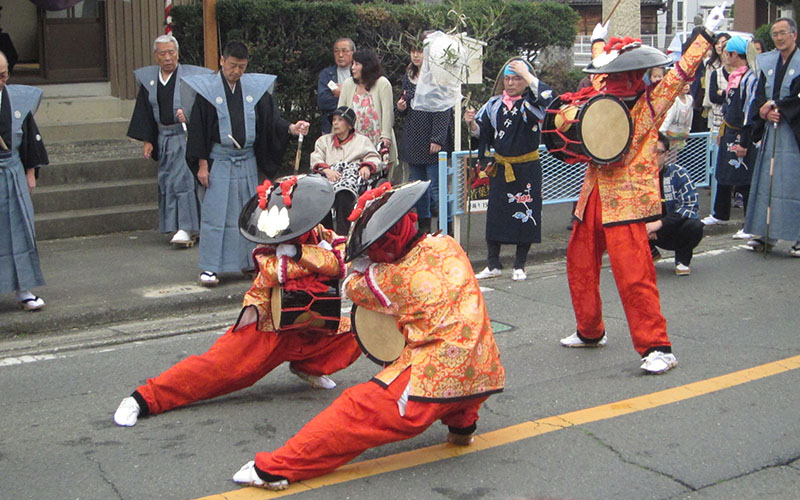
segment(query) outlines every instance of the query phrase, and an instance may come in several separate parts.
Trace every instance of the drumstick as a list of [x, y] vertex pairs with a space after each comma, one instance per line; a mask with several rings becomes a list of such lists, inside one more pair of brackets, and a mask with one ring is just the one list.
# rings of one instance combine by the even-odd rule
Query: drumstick
[[295, 159], [294, 168], [294, 172], [298, 172], [300, 163], [302, 145], [304, 136], [303, 134], [298, 134], [298, 145]]
[[611, 11], [604, 21], [603, 21], [602, 25], [605, 26], [615, 11], [618, 6], [621, 2], [621, 0], [617, 0]]

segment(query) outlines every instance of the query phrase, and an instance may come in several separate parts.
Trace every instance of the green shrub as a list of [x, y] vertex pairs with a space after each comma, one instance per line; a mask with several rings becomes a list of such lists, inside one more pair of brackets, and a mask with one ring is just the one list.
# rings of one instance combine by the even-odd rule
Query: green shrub
[[[393, 85], [398, 98], [401, 78], [408, 63], [408, 42], [426, 29], [457, 30], [486, 42], [483, 69], [483, 84], [465, 86], [464, 93], [471, 92], [473, 103], [489, 99], [496, 75], [505, 61], [513, 55], [526, 55], [532, 62], [539, 50], [549, 46], [571, 47], [574, 40], [577, 15], [568, 5], [552, 2], [535, 2], [524, 0], [504, 0], [489, 2], [482, 0], [446, 0], [440, 4], [374, 2], [266, 0], [218, 0], [216, 7], [221, 45], [236, 39], [244, 41], [251, 51], [248, 71], [277, 74], [276, 100], [288, 120], [306, 119], [313, 125], [307, 143], [319, 136], [319, 116], [316, 103], [316, 85], [319, 71], [333, 64], [331, 46], [338, 37], [351, 37], [359, 48], [373, 48], [378, 51], [385, 75]], [[202, 65], [202, 10], [199, 3], [173, 8], [174, 34], [181, 44], [182, 61]]]

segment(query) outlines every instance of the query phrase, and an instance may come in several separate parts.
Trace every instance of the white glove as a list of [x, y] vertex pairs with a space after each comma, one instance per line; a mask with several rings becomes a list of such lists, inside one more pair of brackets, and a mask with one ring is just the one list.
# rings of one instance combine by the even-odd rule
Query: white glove
[[277, 246], [276, 251], [276, 256], [280, 257], [285, 256], [290, 258], [294, 258], [297, 253], [297, 246], [290, 244], [282, 243]]
[[709, 14], [705, 22], [704, 27], [709, 30], [713, 32], [719, 29], [719, 28], [725, 20], [725, 14], [724, 14], [727, 2], [723, 2], [723, 3], [713, 8]]
[[609, 22], [607, 21], [605, 25], [598, 23], [593, 30], [590, 41], [601, 40], [605, 40], [608, 35], [608, 26]]
[[350, 262], [350, 272], [356, 272], [364, 274], [368, 268], [372, 263], [368, 257], [360, 257]]
[[333, 248], [327, 241], [323, 240], [317, 244], [318, 247], [332, 252]]

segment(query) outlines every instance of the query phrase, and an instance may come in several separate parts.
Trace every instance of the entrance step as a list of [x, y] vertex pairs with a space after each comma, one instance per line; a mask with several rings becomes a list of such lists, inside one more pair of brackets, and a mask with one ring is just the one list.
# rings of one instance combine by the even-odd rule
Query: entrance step
[[120, 140], [126, 137], [129, 120], [124, 118], [114, 118], [116, 119], [98, 120], [90, 120], [78, 122], [71, 122], [47, 123], [39, 125], [41, 134], [46, 145], [56, 143], [93, 140]]
[[156, 228], [158, 217], [158, 188], [157, 181], [158, 163], [141, 157], [141, 144], [128, 140], [94, 141], [47, 145], [50, 165], [41, 168], [36, 190], [31, 194], [34, 206], [37, 238], [41, 240]]

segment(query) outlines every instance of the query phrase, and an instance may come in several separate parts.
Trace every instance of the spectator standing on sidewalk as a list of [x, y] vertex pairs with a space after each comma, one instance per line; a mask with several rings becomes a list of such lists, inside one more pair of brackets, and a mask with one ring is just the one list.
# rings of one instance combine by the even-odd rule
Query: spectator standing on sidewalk
[[330, 133], [332, 128], [332, 114], [337, 108], [342, 85], [351, 75], [351, 67], [353, 55], [356, 49], [355, 43], [349, 38], [339, 38], [334, 43], [332, 48], [335, 64], [322, 70], [319, 75], [317, 89], [317, 102], [321, 117], [320, 127], [323, 134]]
[[494, 162], [487, 170], [490, 180], [485, 239], [488, 247], [487, 267], [475, 275], [479, 279], [501, 276], [500, 248], [502, 244], [515, 244], [516, 250], [512, 275], [512, 280], [526, 280], [525, 265], [531, 244], [541, 242], [542, 172], [539, 157], [540, 129], [539, 124], [544, 115], [547, 104], [552, 100], [552, 89], [533, 75], [531, 65], [522, 59], [512, 59], [504, 67], [497, 80], [503, 83], [503, 92], [493, 97], [476, 113], [470, 110], [465, 113], [464, 117], [472, 136], [479, 138], [479, 161], [485, 161], [486, 154], [491, 147], [495, 148]]
[[660, 254], [657, 247], [675, 251], [675, 273], [680, 276], [689, 275], [691, 271], [689, 267], [693, 256], [693, 250], [700, 242], [703, 236], [703, 223], [698, 220], [698, 194], [688, 173], [684, 168], [677, 164], [666, 162], [671, 142], [664, 134], [660, 134], [657, 146], [657, 161], [659, 168], [659, 177], [662, 200], [662, 218], [645, 224], [654, 260], [659, 260]]
[[42, 97], [42, 89], [23, 85], [7, 85], [9, 74], [8, 62], [4, 54], [0, 51], [0, 140], [0, 230], [0, 294], [15, 292], [18, 304], [23, 310], [34, 311], [42, 309], [45, 304], [42, 298], [30, 293], [31, 288], [46, 285], [41, 270], [35, 235], [33, 206], [30, 193], [35, 189], [39, 167], [50, 163], [34, 117]]
[[[800, 56], [796, 48], [797, 24], [791, 18], [779, 18], [772, 26], [771, 33], [776, 49], [758, 56], [759, 82], [753, 112], [754, 121], [764, 125], [764, 136], [752, 180], [744, 231], [758, 236], [748, 242], [748, 247], [756, 251], [766, 251], [779, 240], [786, 240], [794, 243], [788, 253], [794, 257], [800, 257], [800, 170], [797, 165], [800, 154], [800, 83]], [[768, 208], [771, 212], [768, 240], [767, 235], [766, 215]], [[774, 153], [774, 172], [770, 172], [770, 164]]]
[[[747, 64], [746, 55], [747, 41], [737, 35], [727, 42], [725, 50], [731, 72], [728, 79], [723, 108], [724, 121], [720, 129], [720, 149], [714, 174], [717, 182], [717, 186], [712, 213], [701, 221], [706, 225], [712, 225], [730, 220], [733, 189], [743, 194], [744, 203], [743, 208], [746, 216], [750, 183], [757, 156], [757, 149], [752, 141], [752, 128], [750, 114], [756, 97], [757, 77]], [[749, 239], [750, 235], [741, 230], [732, 236], [736, 239]]]
[[218, 273], [250, 271], [253, 266], [251, 254], [256, 245], [244, 239], [239, 230], [238, 221], [241, 208], [257, 190], [259, 168], [266, 177], [274, 177], [289, 135], [308, 134], [309, 122], [301, 121], [291, 124], [282, 118], [270, 92], [276, 77], [263, 74], [245, 74], [249, 57], [248, 49], [242, 42], [232, 41], [227, 43], [220, 58], [221, 70], [219, 74], [190, 76], [183, 79], [197, 94], [191, 114], [187, 150], [187, 160], [205, 191], [202, 197], [200, 239], [198, 262], [201, 272], [199, 279], [201, 286], [216, 286], [219, 282]]
[[409, 165], [409, 181], [417, 180], [430, 181], [429, 188], [419, 201], [415, 207], [419, 218], [420, 231], [431, 232], [431, 218], [438, 214], [439, 164], [438, 155], [440, 151], [451, 152], [453, 148], [453, 109], [431, 113], [414, 109], [413, 102], [417, 88], [417, 81], [423, 61], [422, 39], [416, 45], [410, 49], [410, 61], [402, 80], [402, 94], [396, 105], [396, 115], [405, 117], [402, 134], [399, 140], [399, 159]]
[[174, 233], [170, 243], [176, 246], [191, 246], [200, 230], [198, 201], [194, 176], [186, 164], [186, 126], [187, 118], [180, 99], [181, 77], [198, 74], [212, 74], [210, 69], [179, 63], [179, 43], [172, 35], [162, 35], [154, 40], [153, 54], [158, 65], [139, 68], [134, 73], [139, 89], [127, 136], [143, 142], [143, 157], [159, 162], [158, 180], [159, 194], [159, 231], [163, 233]]

